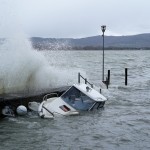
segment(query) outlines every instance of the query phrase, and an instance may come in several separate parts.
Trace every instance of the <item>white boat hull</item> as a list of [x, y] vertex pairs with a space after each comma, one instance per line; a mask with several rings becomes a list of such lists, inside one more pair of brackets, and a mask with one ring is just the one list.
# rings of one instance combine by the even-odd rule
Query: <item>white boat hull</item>
[[43, 101], [40, 105], [38, 110], [39, 114], [40, 117], [43, 118], [54, 118], [56, 116], [62, 116], [77, 115], [79, 114], [79, 112], [70, 106], [66, 103], [60, 98], [51, 98], [46, 101]]
[[43, 118], [53, 118], [56, 116], [65, 116], [74, 115], [78, 115], [80, 111], [90, 111], [94, 109], [98, 109], [104, 106], [106, 100], [107, 100], [103, 95], [99, 93], [95, 90], [94, 89], [89, 87], [85, 84], [77, 84], [75, 85], [74, 85], [66, 91], [63, 95], [59, 97], [47, 98], [48, 95], [45, 96], [43, 102], [39, 105], [38, 112], [40, 117]]

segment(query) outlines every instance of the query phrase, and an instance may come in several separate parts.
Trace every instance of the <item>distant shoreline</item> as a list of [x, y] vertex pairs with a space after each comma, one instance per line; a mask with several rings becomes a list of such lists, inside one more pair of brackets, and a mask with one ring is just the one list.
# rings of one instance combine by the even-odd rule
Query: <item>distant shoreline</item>
[[[74, 48], [62, 48], [64, 47], [60, 48], [55, 49], [54, 47], [54, 49], [42, 48], [32, 47], [35, 49], [40, 51], [45, 50], [55, 50], [70, 51], [102, 51], [104, 49], [101, 48], [84, 48], [80, 47], [76, 48], [78, 47]], [[125, 50], [129, 51], [129, 50], [133, 51], [131, 50], [136, 50], [140, 51], [145, 50], [150, 50], [150, 48], [141, 48], [143, 49], [139, 48], [128, 48], [130, 47], [126, 48], [118, 48], [120, 47], [116, 48], [118, 47], [114, 48], [106, 48], [108, 47], [104, 48], [105, 51], [117, 50], [115, 51], [119, 50], [117, 51]]]
[[[45, 50], [43, 49], [52, 50], [82, 50], [102, 50], [103, 48], [103, 41], [102, 36], [98, 35], [97, 36], [87, 37], [78, 39], [70, 38], [48, 38], [34, 37], [30, 38], [30, 40], [34, 48], [40, 50]], [[105, 36], [105, 43], [104, 41], [105, 50], [146, 50], [150, 50], [150, 33], [147, 33], [143, 34], [128, 36]]]

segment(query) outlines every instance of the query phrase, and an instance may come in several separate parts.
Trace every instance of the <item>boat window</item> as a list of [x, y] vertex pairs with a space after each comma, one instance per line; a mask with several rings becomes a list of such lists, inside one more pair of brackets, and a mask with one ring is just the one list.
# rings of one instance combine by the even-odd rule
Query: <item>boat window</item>
[[78, 110], [89, 110], [91, 108], [95, 101], [94, 101], [89, 97], [76, 88], [75, 87], [71, 87], [65, 94], [60, 97], [67, 103], [73, 107]]
[[60, 106], [61, 109], [65, 112], [66, 112], [70, 111], [70, 107], [69, 109], [66, 105], [64, 105]]

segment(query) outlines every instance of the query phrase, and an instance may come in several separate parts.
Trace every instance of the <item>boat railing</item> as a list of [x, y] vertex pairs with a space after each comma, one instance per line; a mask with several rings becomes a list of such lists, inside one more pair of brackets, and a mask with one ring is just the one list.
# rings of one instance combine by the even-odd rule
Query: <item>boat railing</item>
[[47, 94], [43, 97], [43, 101], [46, 101], [47, 99], [53, 97], [51, 96], [55, 97], [54, 96], [58, 97], [58, 94], [56, 93], [49, 93], [51, 94]]
[[85, 84], [89, 84], [91, 87], [92, 88], [93, 88], [93, 84], [90, 83], [87, 79], [88, 78], [84, 78], [79, 72], [78, 74], [78, 83], [82, 82], [81, 81], [80, 78], [82, 78], [85, 82]]

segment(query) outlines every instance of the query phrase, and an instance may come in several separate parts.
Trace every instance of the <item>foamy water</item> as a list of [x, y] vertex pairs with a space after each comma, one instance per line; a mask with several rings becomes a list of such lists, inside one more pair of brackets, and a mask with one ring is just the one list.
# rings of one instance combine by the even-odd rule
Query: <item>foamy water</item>
[[[0, 93], [9, 93], [16, 92], [14, 93], [22, 92], [26, 91], [31, 92], [44, 89], [51, 88], [55, 88], [57, 87], [69, 85], [75, 82], [74, 75], [77, 75], [77, 73], [79, 69], [73, 70], [70, 68], [65, 67], [67, 66], [59, 66], [58, 64], [59, 60], [52, 55], [51, 57], [52, 59], [47, 60], [46, 56], [41, 52], [37, 51], [33, 49], [29, 40], [20, 35], [7, 39], [2, 46], [1, 44], [0, 47], [0, 72], [1, 70], [0, 79]], [[63, 56], [63, 61], [67, 61], [67, 57]]]
[[[0, 123], [1, 126], [0, 131], [0, 149], [7, 150], [20, 149], [22, 150], [33, 149], [39, 150], [44, 149], [49, 150], [54, 149], [66, 150], [70, 149], [77, 150], [83, 149], [94, 150], [150, 150], [150, 141], [149, 143], [150, 136], [150, 97], [150, 69], [149, 65], [150, 55], [149, 51], [143, 51], [105, 51], [105, 72], [108, 68], [111, 70], [109, 91], [108, 95], [105, 95], [108, 99], [105, 105], [104, 109], [102, 109], [90, 112], [84, 112], [77, 116], [57, 117], [52, 120], [42, 119], [36, 115], [30, 114], [24, 117], [8, 118], [3, 119]], [[101, 78], [102, 62], [102, 51], [45, 51], [42, 52], [48, 61], [49, 65], [53, 67], [63, 68], [63, 66], [66, 66], [66, 70], [75, 70], [79, 68], [85, 71], [89, 77], [88, 79], [98, 86]], [[128, 70], [128, 86], [124, 86], [124, 67], [130, 68]], [[66, 72], [69, 74], [70, 71]]]
[[[22, 29], [22, 25], [19, 18], [18, 8], [17, 1], [11, 0], [1, 0], [0, 3], [1, 7], [0, 12], [0, 21], [1, 19], [0, 28], [0, 38], [4, 38], [5, 40], [3, 44], [0, 44], [0, 94], [5, 93], [10, 93], [29, 92], [33, 92], [39, 90], [50, 88], [60, 87], [61, 86], [65, 86], [72, 83], [73, 79], [72, 80], [72, 75], [73, 71], [66, 69], [65, 66], [57, 67], [57, 61], [60, 60], [54, 59], [52, 55], [52, 63], [51, 59], [47, 61], [46, 57], [40, 52], [33, 49], [30, 41], [28, 40], [29, 38]], [[52, 47], [59, 47], [59, 43]]]

